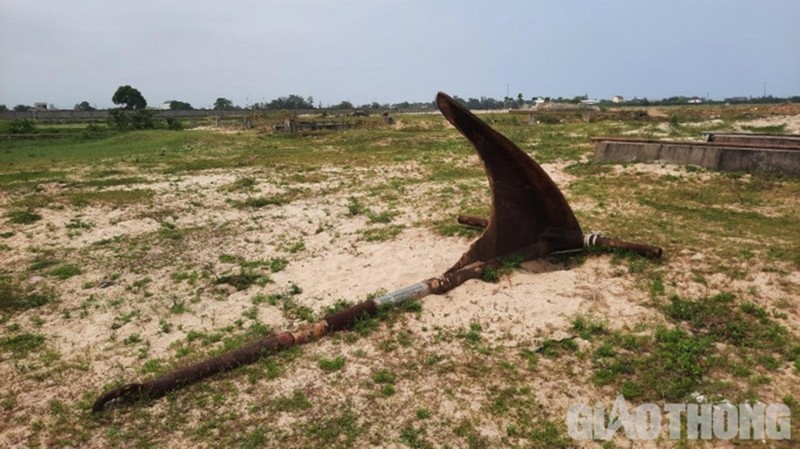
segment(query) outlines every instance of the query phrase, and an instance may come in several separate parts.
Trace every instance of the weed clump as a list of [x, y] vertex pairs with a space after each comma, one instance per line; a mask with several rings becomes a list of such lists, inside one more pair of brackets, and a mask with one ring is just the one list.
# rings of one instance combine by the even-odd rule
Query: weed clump
[[17, 285], [8, 279], [0, 278], [0, 311], [21, 311], [40, 307], [52, 301], [52, 296], [41, 293], [29, 293], [24, 291]]
[[11, 211], [6, 214], [9, 222], [15, 224], [31, 224], [42, 219], [42, 217], [40, 214], [36, 213], [29, 209]]
[[81, 269], [77, 265], [71, 264], [66, 264], [53, 269], [49, 274], [61, 280], [65, 280], [74, 276], [81, 274]]
[[278, 206], [284, 205], [290, 202], [289, 200], [283, 197], [276, 196], [272, 197], [258, 196], [260, 197], [250, 197], [242, 202], [235, 203], [237, 207], [242, 208], [252, 208], [256, 209], [271, 205]]
[[45, 336], [38, 334], [24, 333], [17, 335], [3, 338], [0, 342], [0, 347], [7, 351], [11, 352], [15, 356], [21, 358], [25, 358], [29, 353], [37, 351], [44, 345], [45, 340]]
[[341, 356], [332, 359], [328, 359], [324, 358], [319, 360], [318, 364], [320, 369], [324, 371], [329, 372], [337, 371], [343, 368], [345, 362], [345, 358]]
[[215, 283], [218, 285], [225, 284], [231, 285], [239, 291], [247, 289], [253, 284], [264, 285], [272, 281], [268, 276], [261, 274], [248, 271], [241, 271], [241, 273], [224, 275], [217, 278]]

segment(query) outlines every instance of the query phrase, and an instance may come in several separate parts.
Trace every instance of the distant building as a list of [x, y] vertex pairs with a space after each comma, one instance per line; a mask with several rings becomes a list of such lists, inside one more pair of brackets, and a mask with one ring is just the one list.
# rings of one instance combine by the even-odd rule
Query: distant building
[[620, 103], [624, 102], [624, 97], [619, 95], [616, 95], [611, 98], [612, 103]]
[[703, 100], [699, 97], [695, 97], [697, 96], [690, 98], [688, 101], [689, 104], [699, 104], [703, 103]]
[[581, 100], [580, 103], [582, 105], [596, 105], [600, 102], [598, 100], [594, 99], [584, 99], [586, 100]]
[[33, 109], [37, 111], [44, 111], [48, 110], [48, 104], [45, 102], [37, 102], [33, 104]]

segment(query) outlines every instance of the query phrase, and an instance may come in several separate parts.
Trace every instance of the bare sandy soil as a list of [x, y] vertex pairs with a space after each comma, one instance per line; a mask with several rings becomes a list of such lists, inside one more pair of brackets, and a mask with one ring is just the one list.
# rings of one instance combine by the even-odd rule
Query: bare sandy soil
[[[418, 207], [442, 187], [424, 182], [407, 188], [391, 223], [406, 224], [395, 238], [369, 242], [364, 231], [386, 227], [347, 212], [351, 196], [377, 211], [382, 209], [381, 199], [370, 196], [369, 187], [387, 174], [327, 167], [325, 181], [289, 184], [276, 180], [271, 174], [249, 168], [157, 177], [114, 189], [151, 189], [154, 202], [121, 207], [94, 205], [78, 208], [69, 205], [39, 209], [44, 218], [30, 225], [2, 225], [14, 234], [2, 241], [9, 248], [0, 260], [1, 270], [22, 275], [33, 262], [43, 257], [76, 263], [81, 273], [63, 280], [44, 274], [25, 274], [24, 282], [37, 289], [57, 292], [58, 302], [17, 314], [5, 324], [45, 335], [47, 353], [20, 359], [9, 352], [0, 353], [1, 396], [13, 405], [0, 409], [0, 447], [57, 445], [60, 419], [68, 421], [73, 435], [85, 427], [90, 436], [80, 447], [105, 447], [132, 443], [116, 440], [85, 417], [64, 418], [58, 406], [90, 401], [109, 385], [148, 378], [145, 362], [156, 359], [175, 364], [174, 354], [192, 332], [214, 333], [259, 322], [275, 330], [290, 329], [302, 323], [278, 303], [254, 302], [254, 298], [283, 292], [295, 284], [303, 290], [292, 300], [318, 314], [341, 299], [357, 301], [372, 293], [399, 288], [441, 273], [459, 258], [471, 239], [436, 235], [425, 223], [460, 212], [457, 203]], [[649, 305], [650, 297], [629, 266], [599, 254], [579, 264], [548, 260], [528, 262], [495, 284], [474, 280], [444, 295], [425, 298], [422, 309], [355, 341], [329, 339], [307, 345], [278, 378], [259, 378], [251, 383], [240, 372], [211, 381], [212, 389], [237, 390], [235, 400], [221, 399], [218, 408], [203, 405], [180, 421], [185, 434], [152, 436], [163, 447], [212, 446], [187, 431], [218, 414], [233, 412], [243, 421], [258, 422], [263, 405], [298, 390], [330, 408], [342, 403], [375, 422], [360, 447], [398, 447], [395, 420], [425, 408], [437, 417], [426, 429], [432, 444], [448, 444], [454, 424], [464, 420], [481, 423], [473, 429], [493, 447], [507, 446], [509, 418], [485, 420], [487, 391], [504, 388], [497, 371], [486, 379], [470, 370], [482, 369], [473, 349], [457, 342], [473, 323], [479, 325], [482, 340], [513, 355], [538, 348], [543, 341], [575, 338], [580, 348], [589, 343], [576, 335], [571, 324], [579, 316], [599, 317], [611, 329], [648, 331], [665, 319]], [[701, 285], [690, 274], [706, 262], [702, 247], [667, 255], [668, 270], [675, 275], [665, 291], [696, 297], [725, 290], [758, 292], [755, 300], [765, 306], [788, 301], [786, 324], [800, 330], [800, 273], [761, 272], [735, 281], [725, 276], [709, 276]], [[519, 374], [548, 419], [560, 421], [571, 404], [613, 398], [613, 388], [589, 388], [579, 366], [541, 359], [535, 373]], [[214, 285], [213, 278], [239, 271], [238, 265], [223, 261], [223, 254], [249, 261], [285, 258], [286, 268], [268, 275], [271, 281], [239, 291], [228, 285]], [[231, 206], [249, 197], [284, 194], [289, 187], [305, 189], [305, 195], [286, 204], [250, 209]], [[377, 400], [368, 379], [386, 366], [404, 374], [391, 397]], [[151, 420], [167, 419], [174, 401], [190, 402], [196, 388], [146, 407]], [[265, 425], [291, 435], [303, 421], [301, 413], [277, 413]], [[771, 126], [787, 122], [787, 131], [800, 132], [800, 117], [769, 117], [746, 126]], [[575, 177], [564, 171], [566, 162], [543, 167], [564, 190]], [[330, 375], [318, 369], [318, 359], [346, 356], [344, 368]], [[616, 171], [637, 170], [663, 175], [675, 173], [676, 167], [654, 165], [617, 167]], [[225, 188], [245, 176], [258, 181], [253, 191], [241, 192]], [[774, 386], [774, 400], [799, 377], [788, 371]], [[42, 183], [43, 193], [57, 193], [70, 187], [60, 183]], [[632, 442], [630, 447], [671, 447], [672, 442]], [[174, 239], [163, 231], [166, 223], [183, 233]], [[66, 229], [76, 218], [91, 226], [75, 230]], [[575, 210], [590, 210], [594, 204], [575, 201]], [[426, 369], [425, 359], [444, 360], [436, 368]], [[592, 442], [572, 442], [578, 446], [600, 447]], [[409, 164], [406, 175], [412, 177], [418, 168]], [[355, 179], [360, 183], [356, 191], [346, 187]], [[7, 208], [11, 198], [2, 198], [0, 207]], [[398, 334], [414, 342], [404, 346]], [[717, 176], [705, 172], [684, 176]]]

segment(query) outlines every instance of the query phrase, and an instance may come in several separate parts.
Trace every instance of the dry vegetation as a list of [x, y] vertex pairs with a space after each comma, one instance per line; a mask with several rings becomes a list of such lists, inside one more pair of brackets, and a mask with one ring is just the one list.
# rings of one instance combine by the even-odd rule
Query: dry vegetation
[[[770, 174], [722, 174], [690, 167], [597, 165], [589, 162], [592, 136], [623, 134], [696, 138], [700, 130], [798, 130], [798, 110], [775, 116], [763, 106], [729, 113], [674, 110], [659, 121], [568, 123], [528, 126], [524, 117], [501, 114], [484, 117], [537, 159], [562, 188], [585, 229], [663, 245], [667, 258], [658, 264], [627, 254], [595, 254], [529, 262], [494, 283], [471, 281], [444, 296], [434, 296], [362, 323], [354, 330], [261, 361], [176, 392], [161, 400], [118, 407], [96, 416], [89, 413], [93, 399], [109, 387], [151, 377], [271, 332], [300, 325], [334, 308], [438, 274], [450, 266], [468, 246], [476, 231], [454, 224], [457, 213], [488, 214], [488, 185], [470, 145], [438, 115], [400, 116], [393, 127], [376, 123], [346, 131], [288, 135], [249, 131], [218, 132], [214, 130], [153, 131], [48, 141], [0, 140], [0, 446], [7, 447], [574, 447], [703, 447], [698, 441], [574, 441], [566, 435], [565, 410], [572, 403], [610, 402], [622, 392], [632, 404], [690, 401], [699, 392], [711, 400], [785, 402], [793, 409], [793, 437], [800, 431], [800, 179]], [[764, 446], [761, 441], [741, 441], [737, 447]], [[791, 447], [792, 442], [766, 442], [777, 447]]]

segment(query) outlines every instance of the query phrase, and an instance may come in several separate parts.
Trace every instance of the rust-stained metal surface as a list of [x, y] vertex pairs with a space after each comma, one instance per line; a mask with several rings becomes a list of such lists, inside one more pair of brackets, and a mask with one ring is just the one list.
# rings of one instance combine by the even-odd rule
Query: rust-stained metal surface
[[443, 294], [470, 279], [481, 277], [487, 268], [499, 266], [505, 258], [513, 256], [523, 260], [539, 258], [555, 251], [581, 248], [585, 242], [579, 224], [561, 192], [540, 166], [513, 143], [479, 119], [444, 93], [438, 93], [437, 98], [438, 107], [444, 115], [475, 147], [484, 165], [492, 190], [492, 213], [488, 220], [478, 221], [485, 229], [481, 235], [452, 267], [440, 276], [431, 278], [372, 300], [368, 300], [327, 316], [321, 320], [298, 329], [267, 336], [229, 352], [171, 372], [144, 383], [129, 384], [105, 393], [98, 398], [93, 406], [93, 413], [103, 410], [108, 402], [118, 400], [154, 399], [174, 390], [206, 378], [220, 372], [253, 362], [265, 354], [273, 353], [294, 345], [310, 342], [328, 333], [350, 328], [361, 318], [375, 314], [381, 306], [396, 304], [430, 294]]
[[478, 228], [484, 228], [488, 226], [488, 219], [473, 216], [465, 215], [459, 215], [457, 218], [457, 222], [460, 224], [466, 225]]
[[492, 191], [492, 210], [488, 225], [481, 236], [449, 271], [453, 271], [477, 261], [486, 261], [503, 254], [534, 244], [540, 240], [546, 229], [550, 228], [558, 231], [560, 235], [576, 236], [552, 242], [552, 250], [581, 248], [580, 226], [562, 193], [540, 165], [508, 139], [485, 123], [449, 96], [440, 92], [437, 96], [437, 105], [447, 119], [452, 124], [472, 143], [483, 163]]
[[[619, 249], [636, 253], [644, 257], [655, 259], [661, 258], [663, 252], [662, 248], [640, 243], [631, 242], [615, 238], [606, 237], [601, 234], [593, 233], [583, 235], [583, 248]], [[485, 228], [488, 224], [488, 220], [483, 218], [466, 215], [459, 215], [457, 218], [458, 223], [479, 228]]]

